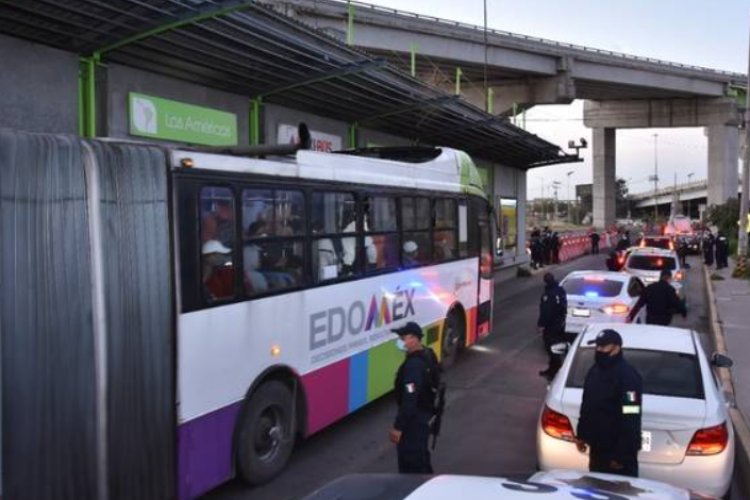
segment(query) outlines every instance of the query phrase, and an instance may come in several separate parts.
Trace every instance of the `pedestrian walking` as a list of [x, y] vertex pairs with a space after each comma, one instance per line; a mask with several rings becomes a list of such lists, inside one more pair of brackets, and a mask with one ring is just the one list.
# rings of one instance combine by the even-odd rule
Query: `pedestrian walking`
[[714, 251], [715, 239], [713, 235], [710, 230], [706, 230], [702, 244], [702, 247], [704, 259], [704, 263], [706, 266], [710, 266], [714, 264]]
[[616, 330], [606, 329], [598, 334], [595, 340], [588, 342], [595, 345], [595, 363], [589, 370], [585, 378], [579, 422], [577, 426], [576, 445], [579, 451], [583, 453], [589, 448], [589, 471], [594, 472], [611, 473], [634, 477], [638, 477], [638, 463], [637, 456], [641, 446], [641, 425], [642, 379], [640, 375], [624, 358], [622, 348], [622, 338]]
[[394, 424], [389, 433], [390, 441], [397, 446], [398, 466], [400, 473], [414, 473], [429, 474], [433, 473], [428, 446], [430, 431], [430, 420], [433, 416], [436, 393], [439, 382], [439, 368], [435, 354], [432, 350], [423, 346], [421, 342], [423, 331], [416, 322], [408, 322], [404, 326], [391, 330], [399, 336], [399, 348], [406, 351], [406, 357], [397, 372], [394, 388], [398, 411]]
[[647, 307], [646, 318], [646, 323], [649, 324], [668, 326], [672, 320], [673, 314], [679, 313], [686, 318], [687, 312], [685, 304], [678, 296], [675, 289], [671, 284], [672, 276], [671, 271], [665, 269], [660, 272], [660, 280], [652, 284], [645, 288], [636, 304], [631, 310], [627, 318], [628, 323], [632, 321], [644, 305]]
[[688, 244], [685, 238], [680, 238], [678, 242], [677, 254], [682, 268], [687, 269], [690, 267], [687, 261], [688, 248]]
[[545, 284], [545, 288], [540, 301], [540, 312], [537, 325], [538, 333], [542, 335], [545, 349], [548, 355], [548, 367], [544, 370], [540, 371], [539, 375], [551, 380], [556, 374], [562, 363], [561, 356], [551, 350], [552, 345], [566, 341], [565, 324], [567, 313], [567, 298], [565, 290], [559, 285], [551, 273], [546, 273], [543, 278]]
[[590, 233], [589, 237], [591, 241], [591, 253], [595, 255], [600, 253], [599, 252], [599, 248], [600, 236], [596, 231], [594, 231]]
[[620, 237], [615, 248], [618, 252], [627, 250], [631, 245], [630, 240], [629, 231], [624, 231], [626, 232], [621, 233]]
[[720, 231], [718, 230], [715, 242], [715, 250], [716, 266], [717, 270], [728, 267], [728, 259], [729, 247], [728, 238]]
[[558, 233], [554, 232], [551, 237], [552, 257], [552, 264], [560, 264], [560, 255], [561, 241]]

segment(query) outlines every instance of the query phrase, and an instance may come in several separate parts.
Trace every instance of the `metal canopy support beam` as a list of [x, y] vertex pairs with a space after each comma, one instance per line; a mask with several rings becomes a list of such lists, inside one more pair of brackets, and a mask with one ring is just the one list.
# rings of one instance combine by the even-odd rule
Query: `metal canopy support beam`
[[378, 120], [384, 118], [405, 113], [426, 107], [439, 105], [443, 103], [457, 100], [460, 96], [450, 95], [448, 96], [441, 96], [433, 98], [422, 99], [410, 105], [397, 107], [380, 114], [370, 116], [358, 120], [359, 123], [366, 123]]
[[89, 138], [95, 137], [97, 129], [96, 124], [96, 68], [99, 63], [99, 57], [95, 53], [93, 57], [81, 58], [79, 78], [79, 132], [81, 136]]
[[358, 125], [356, 122], [348, 125], [348, 147], [355, 150], [358, 146], [357, 142], [358, 130]]
[[250, 145], [259, 145], [261, 137], [260, 130], [261, 117], [260, 116], [261, 112], [262, 100], [259, 96], [258, 98], [251, 100], [250, 127]]
[[359, 62], [344, 65], [334, 70], [318, 74], [306, 80], [268, 91], [261, 94], [263, 98], [276, 95], [310, 85], [324, 82], [349, 75], [363, 72], [372, 69], [378, 69], [383, 67], [388, 63], [383, 59], [377, 59], [375, 60]]
[[198, 13], [191, 12], [190, 15], [145, 31], [134, 35], [114, 43], [101, 48], [96, 51], [100, 55], [153, 36], [182, 27], [186, 25], [193, 24], [212, 18], [217, 17], [252, 6], [256, 3], [252, 0], [231, 0], [228, 6], [223, 6], [219, 9], [213, 4], [208, 8], [202, 9], [198, 9]]

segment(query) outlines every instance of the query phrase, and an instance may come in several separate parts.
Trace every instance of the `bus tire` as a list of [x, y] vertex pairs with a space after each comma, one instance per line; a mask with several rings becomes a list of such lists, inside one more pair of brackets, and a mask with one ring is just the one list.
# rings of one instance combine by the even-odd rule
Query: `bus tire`
[[287, 385], [277, 380], [272, 380], [262, 384], [248, 399], [243, 410], [238, 429], [236, 446], [237, 454], [237, 470], [241, 479], [251, 485], [257, 485], [266, 483], [282, 471], [290, 458], [294, 445], [295, 429], [292, 414], [292, 395]]
[[454, 309], [447, 316], [445, 322], [444, 331], [441, 348], [441, 366], [445, 369], [449, 369], [455, 362], [464, 337], [465, 323], [462, 315], [458, 310]]

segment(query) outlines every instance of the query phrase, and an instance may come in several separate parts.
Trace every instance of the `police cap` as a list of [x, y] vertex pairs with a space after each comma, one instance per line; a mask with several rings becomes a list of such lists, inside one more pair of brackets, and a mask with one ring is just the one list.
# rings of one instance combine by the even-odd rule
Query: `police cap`
[[392, 332], [399, 336], [409, 335], [413, 335], [421, 339], [423, 336], [422, 328], [415, 322], [411, 321], [400, 327], [399, 328], [391, 329]]
[[619, 333], [612, 329], [604, 329], [599, 333], [595, 339], [588, 341], [588, 345], [596, 344], [596, 346], [617, 345], [622, 347], [622, 339]]

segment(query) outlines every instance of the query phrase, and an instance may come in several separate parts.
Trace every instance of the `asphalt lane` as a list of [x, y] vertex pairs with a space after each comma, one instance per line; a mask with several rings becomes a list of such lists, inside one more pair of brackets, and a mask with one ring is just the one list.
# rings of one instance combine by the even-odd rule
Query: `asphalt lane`
[[[496, 285], [493, 325], [493, 334], [479, 345], [466, 350], [454, 366], [444, 377], [448, 387], [442, 433], [432, 458], [436, 473], [499, 475], [534, 472], [536, 465], [535, 435], [539, 410], [547, 389], [546, 381], [536, 373], [546, 366], [546, 356], [536, 329], [539, 298], [543, 287], [540, 275], [508, 281]], [[279, 500], [300, 498], [340, 475], [358, 472], [397, 472], [395, 448], [388, 442], [387, 434], [395, 414], [395, 404], [391, 396], [386, 396], [327, 429], [298, 444], [289, 465], [282, 474], [266, 485], [250, 488], [235, 480], [205, 496], [214, 500]], [[702, 273], [697, 258], [693, 256], [687, 279], [689, 313], [687, 319], [677, 317], [672, 325], [693, 328], [702, 333], [708, 343], [708, 320]], [[605, 269], [604, 254], [595, 256], [585, 256], [574, 261], [549, 268], [559, 279], [572, 270]]]

